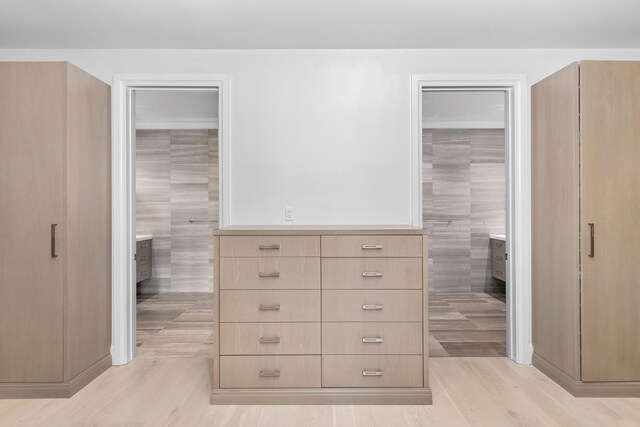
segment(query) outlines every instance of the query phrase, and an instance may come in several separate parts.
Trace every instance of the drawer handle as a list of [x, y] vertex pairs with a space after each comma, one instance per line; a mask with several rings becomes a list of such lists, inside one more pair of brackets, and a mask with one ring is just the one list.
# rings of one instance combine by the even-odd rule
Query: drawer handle
[[270, 310], [274, 310], [275, 311], [280, 310], [280, 304], [274, 304], [268, 305], [260, 304], [259, 306], [259, 310], [266, 311]]
[[260, 337], [259, 342], [262, 344], [276, 344], [280, 343], [280, 339], [278, 336], [275, 336], [271, 337]]
[[263, 278], [279, 278], [280, 276], [280, 272], [259, 272], [258, 277]]
[[363, 304], [362, 306], [362, 310], [381, 310], [383, 309], [383, 305], [379, 304]]
[[382, 273], [381, 272], [377, 272], [365, 271], [363, 272], [362, 273], [362, 277], [382, 277]]
[[260, 370], [260, 377], [280, 377], [280, 370], [276, 369], [271, 369], [267, 370]]
[[381, 337], [362, 337], [362, 342], [365, 343], [383, 343], [383, 338]]
[[362, 375], [365, 376], [382, 376], [383, 374], [382, 370], [378, 369], [374, 370], [369, 370], [363, 369], [362, 371]]
[[363, 244], [362, 247], [363, 250], [380, 250], [383, 248], [382, 245], [377, 245]]
[[51, 229], [50, 227], [51, 233], [51, 258], [56, 258], [58, 257], [56, 247], [56, 228], [58, 224], [51, 224]]
[[146, 269], [145, 271], [140, 272], [140, 274], [138, 275], [143, 276], [147, 274], [147, 273]]
[[143, 243], [139, 246], [142, 248], [144, 248], [148, 247], [148, 243]]
[[271, 245], [259, 245], [259, 249], [262, 250], [278, 250], [280, 249], [280, 245], [278, 244], [275, 244]]

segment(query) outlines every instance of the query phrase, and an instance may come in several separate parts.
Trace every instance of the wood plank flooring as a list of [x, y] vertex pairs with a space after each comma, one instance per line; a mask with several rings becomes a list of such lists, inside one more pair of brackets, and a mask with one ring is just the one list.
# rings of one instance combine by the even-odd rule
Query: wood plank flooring
[[430, 361], [430, 379], [434, 404], [430, 406], [210, 406], [210, 362], [204, 357], [159, 357], [139, 357], [127, 366], [113, 367], [70, 399], [0, 400], [0, 426], [70, 426], [125, 426], [129, 427], [158, 426], [263, 426], [268, 427], [381, 426], [582, 426], [640, 426], [640, 399], [620, 398], [599, 399], [593, 398], [574, 398], [532, 366], [517, 365], [505, 358], [435, 358]]
[[479, 292], [475, 293], [429, 293], [429, 349], [431, 357], [487, 357], [506, 356], [506, 308], [504, 295]]

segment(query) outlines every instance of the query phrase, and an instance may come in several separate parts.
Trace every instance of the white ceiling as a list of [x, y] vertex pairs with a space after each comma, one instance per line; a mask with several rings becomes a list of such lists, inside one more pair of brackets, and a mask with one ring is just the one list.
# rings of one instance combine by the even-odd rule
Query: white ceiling
[[505, 91], [428, 91], [423, 93], [422, 100], [422, 128], [503, 128], [505, 119]]
[[175, 90], [135, 90], [136, 129], [218, 129], [218, 90]]
[[201, 48], [205, 49], [284, 48], [581, 48], [640, 47], [640, 0], [287, 0], [134, 0], [89, 1], [85, 0], [1, 0], [0, 5], [0, 48]]

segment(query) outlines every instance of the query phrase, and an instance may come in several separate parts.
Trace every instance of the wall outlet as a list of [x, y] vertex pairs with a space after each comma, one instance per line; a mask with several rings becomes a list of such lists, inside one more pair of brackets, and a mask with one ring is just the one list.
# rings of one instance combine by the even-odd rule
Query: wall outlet
[[294, 221], [295, 219], [295, 208], [293, 207], [286, 207], [285, 210], [285, 221]]

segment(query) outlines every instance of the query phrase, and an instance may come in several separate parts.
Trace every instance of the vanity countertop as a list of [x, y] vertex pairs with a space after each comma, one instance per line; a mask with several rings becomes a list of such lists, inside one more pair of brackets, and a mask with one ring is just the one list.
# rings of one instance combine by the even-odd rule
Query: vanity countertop
[[136, 235], [136, 242], [144, 241], [146, 240], [150, 240], [152, 239], [152, 235]]
[[506, 238], [504, 234], [490, 234], [490, 239], [505, 241], [506, 241]]

